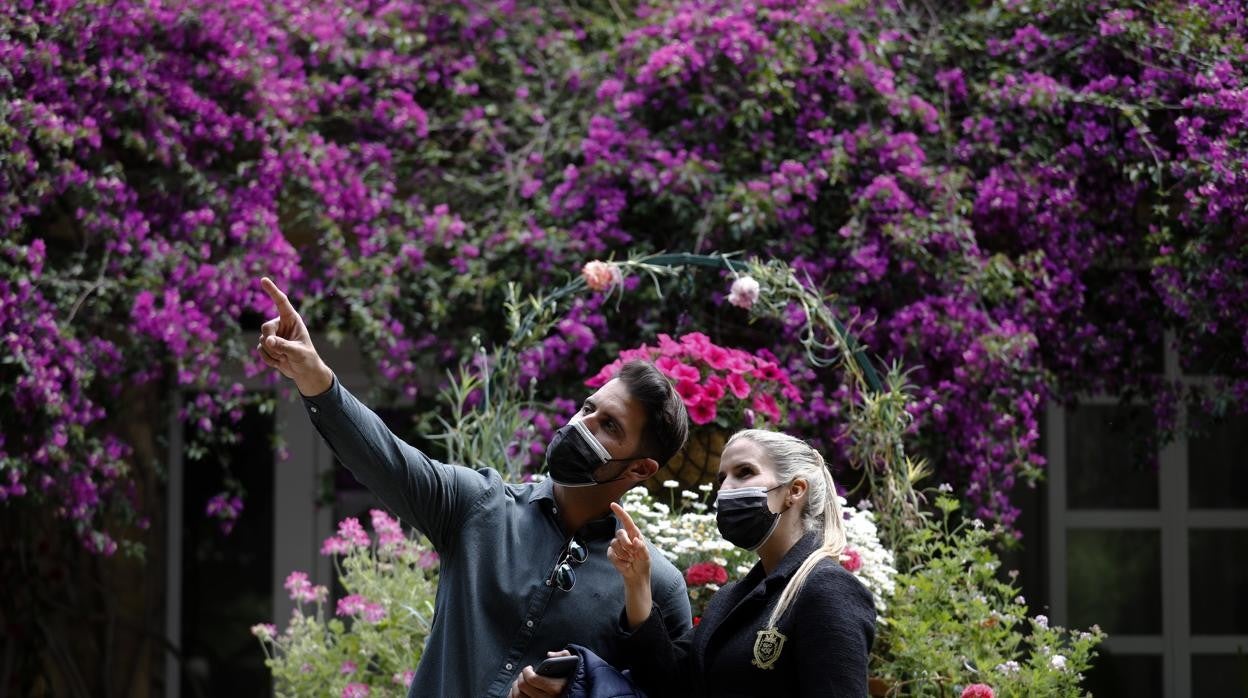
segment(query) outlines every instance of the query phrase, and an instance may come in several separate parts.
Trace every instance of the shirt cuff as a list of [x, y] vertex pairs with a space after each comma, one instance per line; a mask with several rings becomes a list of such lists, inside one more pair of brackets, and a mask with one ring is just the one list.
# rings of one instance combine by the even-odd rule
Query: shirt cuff
[[339, 408], [342, 403], [341, 386], [335, 374], [332, 379], [331, 386], [323, 392], [313, 396], [306, 396], [300, 393], [300, 395], [308, 412], [314, 415], [323, 410], [330, 410]]

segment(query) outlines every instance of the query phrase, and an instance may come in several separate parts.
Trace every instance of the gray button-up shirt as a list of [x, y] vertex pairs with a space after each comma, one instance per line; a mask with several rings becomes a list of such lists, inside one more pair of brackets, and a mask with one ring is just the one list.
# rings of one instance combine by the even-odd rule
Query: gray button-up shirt
[[[440, 573], [433, 626], [408, 695], [460, 697], [505, 696], [522, 667], [539, 663], [547, 652], [574, 643], [588, 647], [619, 668], [627, 667], [618, 629], [619, 609], [624, 606], [624, 585], [605, 554], [618, 523], [610, 516], [591, 522], [573, 535], [590, 551], [587, 561], [574, 567], [577, 583], [567, 593], [547, 583], [570, 537], [561, 528], [550, 482], [506, 484], [494, 469], [476, 470], [437, 462], [395, 436], [375, 414], [335, 381], [327, 393], [304, 399], [312, 423], [344, 465], [401, 519], [426, 534], [440, 555]], [[653, 595], [671, 637], [679, 637], [691, 628], [691, 612], [682, 574], [651, 546]]]

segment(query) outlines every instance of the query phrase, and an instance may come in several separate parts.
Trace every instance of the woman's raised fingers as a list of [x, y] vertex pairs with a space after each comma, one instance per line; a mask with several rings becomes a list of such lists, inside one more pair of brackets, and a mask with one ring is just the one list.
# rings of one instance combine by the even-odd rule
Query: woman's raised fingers
[[612, 502], [610, 506], [617, 519], [622, 523], [622, 530], [626, 531], [630, 539], [635, 538], [642, 538], [642, 533], [626, 510], [620, 504]]

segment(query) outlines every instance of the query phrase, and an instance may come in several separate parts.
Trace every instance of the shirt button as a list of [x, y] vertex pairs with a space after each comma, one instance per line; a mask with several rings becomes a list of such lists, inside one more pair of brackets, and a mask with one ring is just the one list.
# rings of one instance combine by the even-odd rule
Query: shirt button
[[318, 408], [315, 406], [310, 406], [310, 410], [312, 413], [316, 413], [318, 412]]
[[532, 620], [528, 620], [527, 622], [526, 620], [526, 626], [530, 628], [532, 628], [534, 624]]
[[557, 514], [558, 512], [558, 511], [557, 507], [552, 507], [552, 513]]
[[513, 669], [513, 665], [512, 663], [508, 663], [505, 665], [505, 669], [509, 671]]

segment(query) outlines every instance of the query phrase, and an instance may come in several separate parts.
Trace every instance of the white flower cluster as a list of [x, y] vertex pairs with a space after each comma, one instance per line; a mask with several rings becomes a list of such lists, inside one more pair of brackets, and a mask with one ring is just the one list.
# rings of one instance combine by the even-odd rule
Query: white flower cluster
[[[720, 536], [714, 515], [689, 510], [674, 516], [669, 505], [654, 500], [644, 489], [638, 488], [628, 492], [623, 499], [623, 505], [645, 536], [670, 560], [674, 562], [719, 555], [733, 551], [735, 547]], [[681, 499], [700, 499], [701, 495], [686, 492], [681, 495]]]
[[848, 546], [857, 552], [861, 557], [862, 566], [853, 573], [873, 594], [878, 612], [883, 614], [886, 609], [886, 599], [891, 596], [895, 588], [894, 579], [897, 573], [893, 552], [882, 545], [879, 539], [873, 513], [866, 509], [852, 509], [847, 506], [845, 500], [841, 498], [842, 510], [845, 517], [844, 524]]
[[[755, 559], [752, 555], [737, 549], [719, 535], [714, 514], [704, 513], [705, 505], [697, 507], [702, 496], [687, 491], [676, 494], [674, 488], [666, 487], [674, 493], [673, 503], [683, 510], [677, 513], [669, 505], [657, 500], [642, 488], [633, 489], [624, 496], [622, 503], [643, 533], [669, 560], [683, 568], [695, 561], [712, 559], [728, 569], [731, 577], [738, 578], [748, 572]], [[852, 573], [872, 592], [878, 612], [883, 614], [886, 609], [886, 600], [894, 592], [896, 572], [894, 554], [880, 543], [873, 513], [867, 509], [850, 509], [841, 498], [848, 547], [857, 553], [862, 565]], [[709, 486], [699, 487], [703, 494], [709, 494]]]

